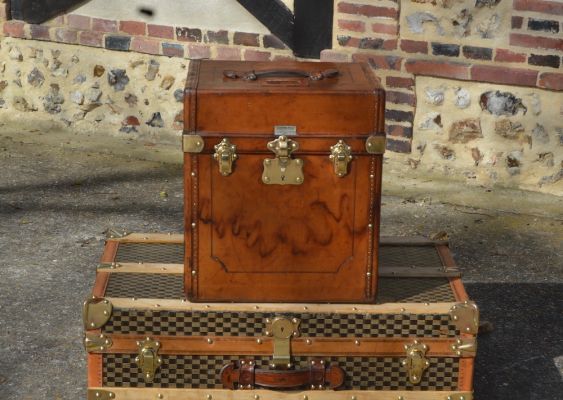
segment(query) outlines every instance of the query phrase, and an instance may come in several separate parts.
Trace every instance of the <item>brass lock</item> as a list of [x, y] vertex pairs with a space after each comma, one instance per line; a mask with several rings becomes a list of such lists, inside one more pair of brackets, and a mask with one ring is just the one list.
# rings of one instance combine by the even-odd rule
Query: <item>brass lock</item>
[[135, 359], [135, 361], [142, 372], [145, 382], [149, 383], [153, 382], [157, 370], [162, 363], [162, 359], [157, 355], [160, 348], [160, 342], [152, 340], [152, 339], [148, 337], [143, 341], [138, 341], [137, 346], [139, 350], [139, 354]]
[[406, 354], [406, 358], [402, 360], [401, 364], [407, 371], [409, 377], [409, 381], [413, 384], [418, 384], [421, 382], [424, 371], [431, 365], [425, 356], [428, 349], [428, 345], [422, 344], [416, 340], [410, 345], [405, 345]]
[[264, 168], [262, 178], [263, 183], [271, 185], [273, 184], [282, 185], [298, 185], [302, 184], [304, 180], [303, 168], [303, 159], [291, 159], [291, 154], [299, 148], [298, 142], [290, 139], [286, 136], [282, 135], [275, 140], [268, 143], [267, 148], [275, 154], [277, 158], [271, 159], [265, 159], [263, 163]]
[[344, 177], [348, 172], [348, 165], [352, 159], [351, 151], [351, 147], [344, 142], [343, 140], [339, 140], [337, 144], [331, 146], [331, 153], [329, 157], [332, 160], [335, 174], [339, 177]]
[[289, 319], [284, 317], [277, 317], [272, 320], [270, 319], [266, 319], [266, 336], [274, 337], [274, 349], [272, 362], [270, 366], [273, 368], [287, 369], [292, 367], [291, 358], [291, 349], [290, 342], [291, 338], [299, 335], [299, 327], [300, 321], [296, 318]]
[[233, 163], [239, 157], [236, 153], [236, 145], [232, 144], [226, 137], [220, 143], [214, 146], [215, 152], [213, 156], [219, 165], [219, 170], [222, 176], [227, 176], [232, 173]]

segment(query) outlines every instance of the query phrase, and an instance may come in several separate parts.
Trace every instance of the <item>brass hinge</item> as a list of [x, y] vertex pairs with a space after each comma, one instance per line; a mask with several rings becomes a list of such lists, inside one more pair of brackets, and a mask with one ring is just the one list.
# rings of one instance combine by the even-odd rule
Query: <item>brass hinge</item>
[[158, 352], [161, 346], [159, 342], [147, 337], [145, 340], [137, 342], [139, 353], [135, 360], [138, 366], [141, 370], [146, 383], [150, 383], [153, 382], [156, 372], [162, 363], [162, 359], [158, 356]]
[[299, 336], [299, 327], [300, 321], [296, 318], [289, 319], [284, 317], [277, 317], [272, 320], [270, 319], [266, 319], [266, 330], [265, 335], [274, 338], [274, 350], [271, 368], [277, 368], [284, 369], [293, 367], [291, 360], [291, 345], [290, 341], [292, 337]]
[[97, 389], [91, 390], [93, 389], [89, 389], [87, 395], [87, 400], [108, 400], [115, 399], [115, 393], [112, 392], [107, 390]]
[[183, 151], [189, 153], [201, 153], [204, 148], [204, 142], [201, 136], [193, 134], [184, 134], [182, 138]]
[[386, 135], [372, 135], [367, 138], [365, 146], [368, 154], [383, 154], [386, 149]]
[[103, 334], [93, 334], [87, 332], [84, 337], [84, 344], [85, 348], [88, 353], [98, 352], [102, 352], [110, 348], [113, 344], [111, 339]]
[[111, 316], [113, 306], [109, 300], [92, 296], [84, 301], [83, 306], [83, 321], [85, 330], [101, 329], [107, 322]]
[[127, 231], [119, 229], [111, 228], [106, 231], [106, 238], [109, 239], [117, 239], [125, 237], [131, 233]]
[[463, 337], [465, 338], [458, 338], [455, 343], [451, 345], [452, 350], [460, 357], [473, 357], [476, 355], [477, 347], [477, 343], [476, 338], [469, 338]]
[[457, 393], [448, 395], [445, 398], [445, 400], [473, 400], [473, 394], [471, 393], [463, 393], [465, 394], [460, 393]]
[[425, 358], [428, 346], [415, 340], [412, 345], [405, 345], [406, 354], [406, 358], [402, 360], [402, 366], [407, 370], [409, 381], [413, 384], [418, 384], [421, 382], [424, 371], [430, 366], [429, 361]]
[[118, 268], [121, 267], [121, 264], [114, 262], [110, 263], [102, 263], [98, 264], [97, 269], [98, 271], [113, 270]]
[[456, 327], [461, 333], [474, 334], [478, 334], [479, 322], [479, 310], [477, 306], [474, 302], [465, 301], [465, 302], [456, 304], [452, 306], [449, 312], [451, 319]]

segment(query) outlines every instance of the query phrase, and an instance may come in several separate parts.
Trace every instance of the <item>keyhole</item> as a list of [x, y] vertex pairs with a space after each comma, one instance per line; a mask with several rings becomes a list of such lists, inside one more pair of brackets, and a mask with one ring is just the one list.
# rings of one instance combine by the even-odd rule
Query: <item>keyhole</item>
[[280, 329], [283, 334], [285, 329], [285, 328], [282, 326]]

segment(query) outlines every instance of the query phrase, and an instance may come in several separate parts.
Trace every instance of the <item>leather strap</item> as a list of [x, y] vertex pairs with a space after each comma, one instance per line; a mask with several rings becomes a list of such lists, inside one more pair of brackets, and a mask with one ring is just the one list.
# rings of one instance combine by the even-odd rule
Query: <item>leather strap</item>
[[309, 369], [293, 370], [269, 370], [257, 369], [253, 360], [241, 360], [239, 363], [234, 361], [223, 366], [220, 375], [223, 387], [227, 389], [240, 389], [242, 390], [259, 388], [282, 389], [296, 389], [305, 387], [311, 389], [337, 389], [343, 385], [345, 373], [339, 366], [327, 364], [321, 359], [310, 360]]
[[310, 72], [301, 70], [283, 69], [277, 69], [279, 70], [251, 71], [240, 73], [230, 70], [223, 71], [223, 73], [226, 78], [233, 79], [239, 79], [250, 81], [255, 81], [262, 77], [297, 77], [308, 78], [312, 80], [322, 80], [322, 79], [335, 77], [339, 75], [338, 69], [328, 69], [321, 71]]

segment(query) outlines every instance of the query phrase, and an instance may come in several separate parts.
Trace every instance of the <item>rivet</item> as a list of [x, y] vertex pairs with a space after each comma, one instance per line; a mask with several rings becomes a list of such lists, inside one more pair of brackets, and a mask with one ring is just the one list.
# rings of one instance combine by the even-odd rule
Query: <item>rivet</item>
[[371, 272], [367, 272], [366, 275], [366, 276], [370, 277], [371, 276]]
[[196, 271], [194, 270], [192, 270], [191, 273], [192, 275], [196, 275]]
[[470, 332], [471, 331], [470, 327], [467, 327], [466, 330], [468, 332]]
[[397, 400], [404, 400], [404, 397], [402, 396], [398, 396]]
[[181, 299], [181, 301], [182, 303], [186, 303], [188, 301], [185, 299]]
[[464, 396], [460, 396], [460, 400], [464, 400], [466, 398]]
[[369, 176], [372, 180], [375, 176], [374, 174], [370, 174]]
[[243, 365], [247, 364], [246, 363], [246, 361], [245, 360], [241, 360], [240, 364]]
[[194, 221], [191, 225], [192, 228], [195, 228], [196, 227], [196, 223]]
[[373, 225], [372, 224], [368, 224], [368, 229], [372, 229], [373, 227]]
[[452, 400], [452, 398], [453, 397], [449, 396], [448, 395], [447, 400]]
[[115, 396], [116, 395], [112, 392], [111, 392], [108, 394], [109, 398], [113, 399]]
[[315, 365], [316, 363], [313, 359], [311, 362], [311, 365]]
[[353, 311], [357, 311], [359, 309], [356, 307], [352, 307], [352, 309]]
[[163, 394], [159, 393], [158, 395], [157, 393], [157, 398], [159, 399], [163, 399], [164, 398]]
[[457, 321], [458, 320], [458, 316], [456, 315], [454, 315], [453, 318], [454, 321]]
[[256, 340], [257, 344], [262, 344], [262, 339], [258, 339]]
[[294, 180], [299, 183], [300, 182], [302, 181], [302, 178], [300, 177], [298, 177]]
[[308, 400], [308, 396], [307, 395], [303, 395], [303, 400]]
[[93, 322], [91, 323], [90, 324], [91, 327], [95, 327], [95, 323]]
[[168, 269], [166, 267], [162, 267], [161, 269], [162, 271], [166, 271]]
[[360, 341], [359, 340], [355, 340], [354, 343], [357, 347], [358, 346], [360, 345]]
[[288, 368], [292, 368], [292, 364], [290, 363], [288, 363], [287, 366]]
[[265, 320], [267, 324], [271, 323], [271, 320], [268, 318]]
[[259, 395], [255, 394], [257, 395], [254, 395], [254, 399], [257, 400], [260, 398]]
[[429, 306], [429, 303], [427, 302], [424, 303], [425, 306]]
[[309, 307], [305, 306], [304, 305], [303, 310], [308, 310], [308, 308]]
[[321, 360], [320, 363], [322, 365], [324, 365], [325, 361], [324, 363], [324, 360]]
[[351, 396], [351, 400], [356, 400], [356, 396]]
[[405, 308], [401, 308], [400, 310], [401, 312], [405, 312], [407, 310]]
[[300, 321], [298, 321], [297, 318], [293, 318], [292, 321], [295, 325], [296, 324]]
[[270, 336], [271, 335], [270, 331], [266, 331], [265, 334], [266, 336]]
[[307, 339], [306, 342], [306, 344], [311, 345], [312, 343], [313, 342], [309, 339]]
[[134, 297], [133, 296], [132, 301], [136, 301], [137, 299], [138, 298]]
[[207, 400], [211, 400], [212, 399], [212, 395], [210, 394], [209, 393], [206, 397]]
[[254, 306], [254, 309], [258, 310], [260, 307], [258, 306]]
[[270, 180], [270, 178], [268, 176], [264, 176], [263, 178], [264, 182], [269, 182]]
[[144, 239], [144, 240], [148, 240], [149, 238], [145, 236]]
[[155, 304], [155, 305], [153, 306], [157, 308], [161, 306], [159, 304]]
[[213, 339], [209, 338], [208, 337], [207, 342], [208, 344], [212, 344], [213, 343]]

